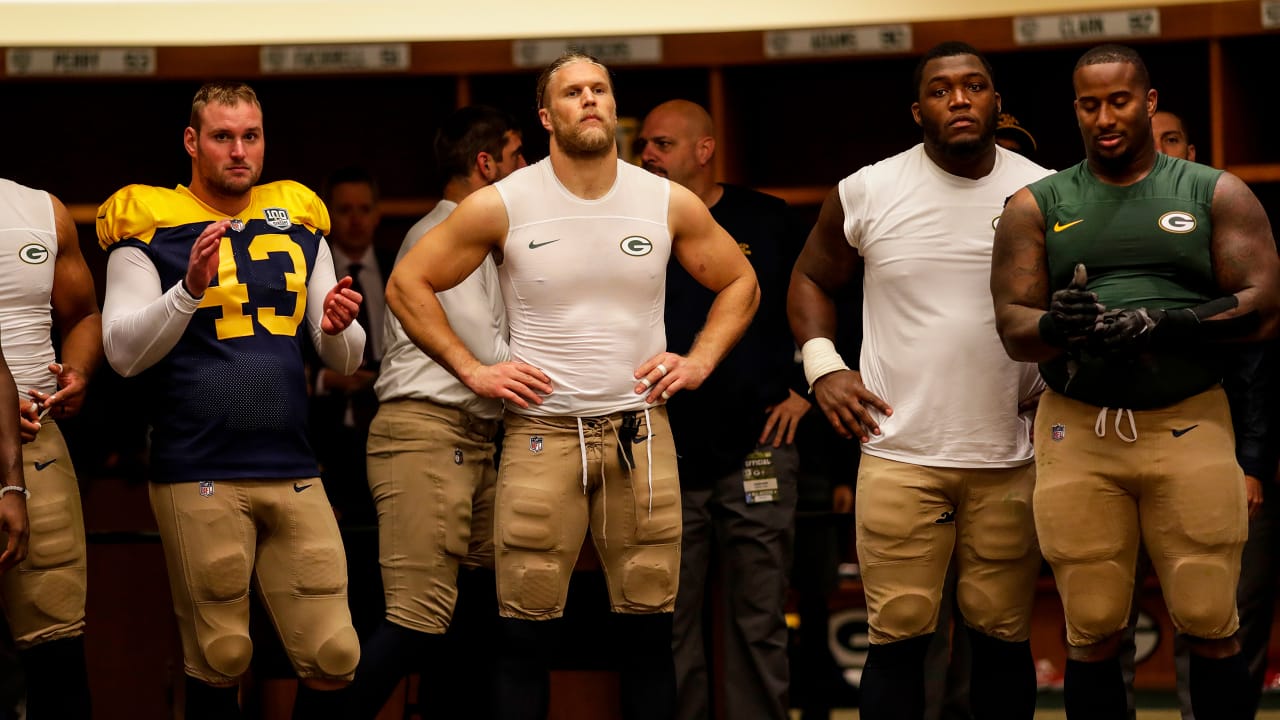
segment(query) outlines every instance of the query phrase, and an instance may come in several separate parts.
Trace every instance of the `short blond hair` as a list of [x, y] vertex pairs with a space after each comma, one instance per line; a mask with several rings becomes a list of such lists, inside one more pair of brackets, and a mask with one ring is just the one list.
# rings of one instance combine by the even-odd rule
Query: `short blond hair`
[[229, 106], [235, 106], [243, 102], [257, 106], [261, 111], [261, 105], [254, 90], [244, 82], [217, 81], [207, 83], [200, 88], [195, 95], [192, 102], [189, 125], [198, 132], [201, 128], [201, 113], [208, 104], [217, 104]]

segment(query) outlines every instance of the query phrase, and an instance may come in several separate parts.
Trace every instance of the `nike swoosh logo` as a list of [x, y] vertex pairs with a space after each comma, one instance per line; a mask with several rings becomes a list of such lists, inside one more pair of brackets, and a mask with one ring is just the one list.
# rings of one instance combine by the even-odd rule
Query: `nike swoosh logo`
[[633, 444], [639, 444], [643, 442], [648, 439], [649, 439], [650, 435], [644, 436], [637, 436], [632, 439]]
[[293, 488], [296, 493], [300, 493], [313, 486], [312, 484], [300, 485], [294, 482]]
[[1055, 233], [1060, 232], [1084, 221], [1084, 219], [1080, 219], [1064, 224], [1056, 221], [1053, 229]]
[[1182, 429], [1172, 429], [1171, 432], [1174, 438], [1179, 437], [1184, 435], [1194, 429], [1198, 427], [1198, 424]]
[[37, 471], [41, 471], [53, 463], [57, 461], [57, 457], [43, 462], [38, 461], [34, 463], [34, 466]]
[[553, 239], [553, 240], [542, 242], [530, 241], [528, 245], [529, 249], [536, 249], [559, 241], [559, 239]]

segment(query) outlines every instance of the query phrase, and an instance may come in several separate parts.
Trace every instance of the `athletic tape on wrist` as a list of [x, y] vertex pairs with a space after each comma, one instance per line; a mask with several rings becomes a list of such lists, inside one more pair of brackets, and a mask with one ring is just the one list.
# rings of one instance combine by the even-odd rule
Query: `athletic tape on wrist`
[[805, 376], [811, 393], [815, 382], [822, 377], [833, 372], [850, 369], [836, 349], [830, 338], [817, 337], [805, 342], [801, 350]]

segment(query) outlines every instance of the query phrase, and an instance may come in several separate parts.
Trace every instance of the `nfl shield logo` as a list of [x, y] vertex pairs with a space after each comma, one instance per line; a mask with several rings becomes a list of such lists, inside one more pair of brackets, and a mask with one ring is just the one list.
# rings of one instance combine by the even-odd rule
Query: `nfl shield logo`
[[211, 497], [214, 493], [214, 485], [213, 481], [199, 481], [199, 493], [201, 497]]
[[533, 453], [540, 453], [543, 449], [543, 438], [540, 436], [531, 436], [530, 441], [530, 451]]
[[1051, 428], [1051, 439], [1054, 441], [1062, 441], [1065, 437], [1065, 425], [1061, 424], [1054, 424]]
[[239, 219], [233, 219], [230, 223], [230, 229], [236, 232], [243, 231], [245, 225], [243, 221]]
[[463, 465], [463, 454], [460, 448], [456, 448], [454, 455], [454, 461], [456, 465]]
[[264, 209], [264, 216], [268, 225], [277, 229], [284, 230], [289, 230], [291, 223], [287, 209], [274, 207]]

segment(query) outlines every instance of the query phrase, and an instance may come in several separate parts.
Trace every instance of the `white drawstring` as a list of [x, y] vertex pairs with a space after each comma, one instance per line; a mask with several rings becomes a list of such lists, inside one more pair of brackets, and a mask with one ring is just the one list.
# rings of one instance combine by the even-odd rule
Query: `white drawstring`
[[[645, 430], [647, 434], [646, 449], [648, 499], [647, 504], [648, 519], [652, 517], [653, 490], [652, 457], [653, 435], [649, 407], [644, 409], [645, 417]], [[581, 418], [575, 418], [577, 423], [582, 467], [582, 485], [584, 496], [588, 492], [588, 465], [584, 426]], [[601, 467], [601, 478], [602, 500], [605, 504], [606, 509], [602, 526], [603, 544], [607, 548], [607, 486], [605, 468], [602, 462]], [[624, 441], [619, 435], [611, 418], [608, 423], [615, 436], [615, 442], [620, 444]], [[630, 474], [634, 467], [627, 463], [623, 454], [626, 471]]]
[[579, 437], [582, 468], [582, 489], [585, 496], [587, 493], [588, 474], [587, 463], [587, 454], [585, 444], [585, 436], [583, 428], [583, 424], [581, 418], [575, 418], [577, 422], [578, 433]]
[[[1138, 434], [1132, 411], [1128, 409], [1118, 408], [1115, 417], [1115, 427], [1116, 435], [1123, 441], [1129, 443], [1137, 442]], [[1095, 433], [1097, 437], [1102, 438], [1106, 436], [1106, 415], [1110, 408], [1102, 407], [1095, 422]], [[1132, 434], [1131, 438], [1125, 435], [1121, 427], [1122, 416], [1127, 416]]]
[[651, 425], [649, 407], [645, 406], [645, 427], [648, 438], [646, 446], [648, 497], [648, 519], [651, 519], [652, 513], [652, 496], [653, 488], [652, 465], [653, 430]]
[[608, 536], [607, 529], [607, 519], [609, 515], [607, 501], [607, 486], [605, 468], [605, 462], [600, 464], [601, 470], [601, 487], [602, 499], [605, 509], [603, 513], [602, 528], [601, 530], [603, 547], [607, 549], [607, 540]]

